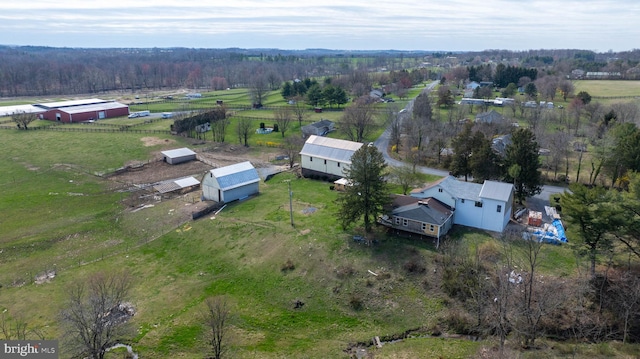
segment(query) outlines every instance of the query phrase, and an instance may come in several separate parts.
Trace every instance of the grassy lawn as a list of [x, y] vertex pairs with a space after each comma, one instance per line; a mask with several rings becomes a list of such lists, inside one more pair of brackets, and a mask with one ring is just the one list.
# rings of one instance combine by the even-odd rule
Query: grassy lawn
[[574, 93], [578, 93], [581, 91], [586, 91], [593, 97], [617, 97], [640, 96], [640, 81], [627, 81], [605, 80], [579, 80], [574, 82], [575, 89]]
[[[2, 231], [0, 261], [0, 307], [11, 313], [25, 313], [29, 325], [42, 326], [50, 339], [61, 336], [56, 317], [66, 298], [66, 286], [84, 280], [89, 273], [127, 269], [136, 277], [131, 298], [138, 311], [132, 321], [138, 331], [131, 345], [144, 358], [201, 358], [203, 349], [201, 319], [204, 298], [224, 295], [231, 307], [230, 345], [233, 357], [279, 358], [286, 357], [315, 358], [348, 357], [344, 350], [352, 343], [369, 341], [373, 336], [390, 336], [414, 328], [434, 328], [448, 306], [441, 297], [432, 295], [427, 284], [436, 282], [437, 252], [432, 241], [412, 239], [377, 233], [380, 243], [371, 247], [351, 241], [351, 235], [361, 233], [360, 228], [345, 231], [338, 225], [335, 200], [339, 193], [329, 190], [329, 183], [298, 178], [290, 173], [279, 174], [267, 182], [261, 182], [259, 196], [227, 206], [221, 213], [190, 222], [175, 213], [189, 204], [179, 199], [160, 202], [154, 207], [133, 213], [125, 211], [120, 201], [128, 194], [115, 191], [111, 182], [95, 175], [121, 166], [129, 160], [147, 160], [160, 146], [145, 147], [140, 134], [120, 133], [77, 133], [1, 130], [3, 148], [0, 203]], [[417, 337], [372, 350], [378, 358], [410, 357], [470, 358], [487, 342], [423, 337]], [[541, 273], [568, 277], [574, 272], [573, 254], [569, 247], [546, 246]], [[488, 251], [500, 250], [494, 238], [482, 232], [460, 229], [453, 232], [451, 238]], [[34, 285], [34, 275], [54, 268], [57, 277], [50, 283]], [[405, 269], [408, 261], [423, 262], [425, 273], [410, 273]], [[294, 228], [290, 224], [287, 180], [292, 182]], [[305, 302], [302, 308], [294, 309], [295, 301]]]

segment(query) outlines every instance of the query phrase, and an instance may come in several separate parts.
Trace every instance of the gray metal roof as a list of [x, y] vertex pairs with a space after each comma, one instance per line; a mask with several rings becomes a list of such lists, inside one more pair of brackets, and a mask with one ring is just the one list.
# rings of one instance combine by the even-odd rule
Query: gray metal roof
[[53, 102], [44, 103], [40, 103], [36, 104], [38, 106], [48, 108], [50, 109], [55, 108], [84, 105], [95, 104], [109, 102], [108, 100], [104, 100], [96, 98], [86, 99], [73, 100]]
[[187, 177], [180, 179], [167, 181], [156, 184], [153, 188], [157, 191], [161, 193], [165, 193], [174, 191], [193, 186], [199, 185], [201, 183], [193, 177]]
[[248, 184], [252, 183], [259, 182], [260, 178], [257, 171], [249, 161], [248, 161], [228, 166], [217, 168], [210, 171], [217, 180], [221, 190], [228, 190]]
[[351, 163], [351, 157], [355, 151], [356, 151], [364, 144], [356, 142], [311, 135], [307, 140], [300, 153], [301, 155], [305, 155], [315, 157], [332, 160], [344, 163]]
[[116, 102], [102, 102], [104, 103], [89, 104], [85, 105], [65, 106], [56, 108], [59, 110], [71, 114], [88, 112], [108, 110], [113, 109], [122, 108], [126, 108], [129, 106]]
[[0, 106], [0, 117], [9, 116], [15, 113], [41, 113], [45, 111], [44, 109], [37, 107], [33, 105], [16, 105], [12, 106]]
[[479, 194], [479, 197], [507, 202], [509, 199], [513, 190], [513, 185], [509, 183], [500, 182], [492, 181], [485, 181]]
[[190, 156], [196, 155], [196, 153], [188, 148], [178, 148], [180, 149], [176, 149], [164, 151], [160, 152], [165, 156], [169, 158], [176, 158]]

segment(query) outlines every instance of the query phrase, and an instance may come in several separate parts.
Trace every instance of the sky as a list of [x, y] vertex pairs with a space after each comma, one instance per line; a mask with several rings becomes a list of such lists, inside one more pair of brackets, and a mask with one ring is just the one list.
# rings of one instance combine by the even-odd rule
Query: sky
[[89, 48], [162, 48], [175, 47], [198, 48], [273, 48], [291, 50], [318, 48], [341, 50], [391, 50], [474, 51], [489, 49], [523, 50], [536, 49], [583, 49], [601, 52], [640, 49], [640, 0], [634, 0], [397, 0], [226, 0], [0, 0], [0, 44]]

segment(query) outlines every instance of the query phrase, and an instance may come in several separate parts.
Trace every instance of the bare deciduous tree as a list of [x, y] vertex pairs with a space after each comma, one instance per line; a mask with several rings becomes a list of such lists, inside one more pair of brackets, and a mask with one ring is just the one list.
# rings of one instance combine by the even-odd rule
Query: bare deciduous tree
[[41, 339], [45, 339], [44, 333], [38, 328], [30, 328], [28, 323], [23, 316], [19, 315], [12, 318], [9, 318], [6, 310], [2, 312], [0, 319], [0, 339], [9, 340], [26, 340], [36, 338]]
[[16, 112], [11, 115], [12, 120], [16, 123], [18, 128], [21, 129], [27, 130], [29, 124], [37, 119], [37, 115], [33, 113], [28, 113], [23, 111], [21, 112]]
[[94, 359], [103, 359], [107, 350], [121, 340], [132, 334], [127, 321], [133, 314], [132, 307], [126, 302], [132, 283], [130, 275], [126, 272], [119, 272], [115, 273], [98, 273], [91, 276], [86, 283], [79, 282], [71, 286], [68, 291], [69, 296], [65, 307], [61, 313], [62, 323], [66, 330], [65, 339], [68, 343], [68, 347], [82, 355]]
[[291, 125], [292, 119], [292, 112], [290, 108], [286, 107], [281, 107], [276, 109], [274, 113], [274, 117], [275, 121], [278, 126], [278, 130], [280, 131], [283, 138], [284, 138], [286, 132]]
[[297, 136], [290, 136], [285, 138], [283, 143], [283, 147], [282, 147], [284, 154], [288, 157], [289, 161], [289, 167], [292, 168], [299, 154], [304, 142], [303, 139]]
[[245, 147], [248, 147], [248, 140], [252, 134], [252, 122], [250, 119], [242, 117], [242, 118], [238, 119], [237, 124], [236, 131], [238, 138], [240, 144], [244, 144]]
[[297, 96], [292, 100], [296, 102], [295, 103], [293, 108], [293, 112], [295, 116], [295, 117], [298, 121], [299, 127], [302, 127], [302, 123], [305, 119], [307, 116], [308, 111], [304, 102], [303, 97], [299, 96]]
[[374, 124], [374, 110], [373, 105], [367, 102], [364, 97], [357, 100], [353, 106], [347, 107], [344, 111], [342, 119], [342, 129], [351, 141], [362, 142], [371, 131]]
[[205, 320], [207, 332], [207, 340], [209, 344], [212, 355], [210, 358], [217, 359], [222, 359], [226, 351], [226, 347], [228, 326], [228, 322], [230, 315], [229, 307], [225, 299], [220, 297], [206, 299], [206, 307]]

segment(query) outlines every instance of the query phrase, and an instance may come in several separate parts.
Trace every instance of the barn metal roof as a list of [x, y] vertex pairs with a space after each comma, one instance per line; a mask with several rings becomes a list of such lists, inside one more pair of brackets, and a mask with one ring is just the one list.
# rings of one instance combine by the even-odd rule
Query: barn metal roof
[[153, 188], [157, 191], [161, 193], [165, 193], [174, 191], [198, 185], [201, 183], [193, 177], [185, 177], [185, 178], [174, 180], [167, 181], [156, 184]]
[[479, 196], [482, 198], [492, 199], [507, 202], [509, 199], [513, 190], [513, 185], [509, 183], [500, 182], [492, 181], [485, 181], [480, 192]]
[[176, 149], [164, 151], [160, 152], [165, 156], [169, 158], [176, 158], [189, 156], [196, 155], [196, 153], [190, 149], [188, 148], [178, 148], [180, 149]]
[[101, 103], [82, 105], [68, 106], [58, 107], [55, 109], [71, 114], [100, 111], [121, 108], [126, 108], [129, 106], [116, 102], [105, 102]]
[[252, 183], [259, 182], [260, 178], [256, 170], [249, 161], [239, 163], [214, 169], [210, 171], [217, 180], [221, 190], [227, 190], [231, 189]]
[[16, 105], [12, 106], [0, 106], [0, 117], [9, 116], [15, 113], [40, 113], [45, 111], [41, 108], [37, 107], [33, 105]]
[[300, 154], [320, 158], [333, 160], [345, 163], [351, 163], [351, 157], [355, 151], [357, 151], [363, 144], [361, 143], [312, 135], [307, 140], [300, 153]]
[[91, 99], [84, 99], [64, 101], [41, 103], [36, 104], [37, 106], [47, 108], [49, 109], [65, 107], [95, 104], [111, 102], [109, 100], [105, 100], [96, 98]]

